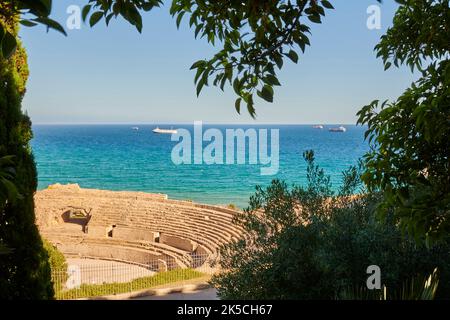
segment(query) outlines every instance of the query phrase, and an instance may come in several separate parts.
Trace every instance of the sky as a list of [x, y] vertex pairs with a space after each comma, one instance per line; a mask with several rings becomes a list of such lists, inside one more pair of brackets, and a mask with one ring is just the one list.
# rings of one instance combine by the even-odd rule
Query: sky
[[[47, 33], [44, 27], [22, 28], [20, 35], [28, 53], [30, 70], [30, 76], [23, 106], [35, 124], [90, 123], [190, 123], [197, 121], [208, 123], [240, 123], [257, 124], [268, 123], [291, 124], [355, 124], [357, 119], [356, 113], [363, 106], [375, 99], [396, 99], [416, 78], [406, 67], [384, 71], [382, 61], [376, 58], [373, 49], [380, 37], [390, 25], [397, 6], [393, 0], [386, 0], [381, 6], [381, 30], [370, 30], [366, 25], [369, 15], [366, 8], [379, 3], [374, 0], [333, 0], [334, 9], [328, 12], [321, 25], [313, 25], [311, 43], [305, 54], [300, 56], [298, 65], [286, 60], [283, 68], [278, 74], [282, 87], [276, 88], [273, 104], [256, 99], [257, 120], [253, 120], [245, 111], [238, 115], [234, 108], [235, 95], [229, 86], [224, 92], [213, 86], [205, 87], [198, 99], [195, 92], [194, 78], [195, 72], [189, 69], [193, 62], [212, 56], [216, 50], [204, 39], [196, 39], [185, 18], [178, 31], [174, 20], [169, 14], [170, 1], [166, 1], [163, 7], [144, 14], [144, 26], [142, 34], [122, 19], [112, 20], [108, 28], [102, 21], [92, 28], [82, 24], [81, 29], [68, 30], [68, 37], [53, 31]], [[65, 25], [69, 15], [66, 11], [70, 5], [84, 5], [87, 0], [54, 0], [53, 18]]]

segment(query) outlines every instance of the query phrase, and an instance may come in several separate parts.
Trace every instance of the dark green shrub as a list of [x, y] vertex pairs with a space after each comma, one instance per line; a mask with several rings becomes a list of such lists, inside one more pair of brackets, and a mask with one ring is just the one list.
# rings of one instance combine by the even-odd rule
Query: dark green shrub
[[[48, 255], [48, 261], [50, 265], [50, 268], [52, 272], [52, 282], [56, 292], [56, 288], [63, 288], [68, 278], [67, 271], [67, 265], [66, 260], [64, 256], [57, 248], [47, 240], [43, 239], [44, 248]], [[56, 278], [53, 274], [57, 274]]]
[[[43, 247], [42, 241], [35, 224], [34, 205], [33, 198], [37, 183], [35, 164], [29, 145], [32, 135], [30, 119], [21, 110], [22, 99], [25, 92], [25, 85], [28, 73], [26, 54], [19, 42], [15, 55], [8, 59], [0, 57], [0, 157], [8, 155], [14, 156], [15, 171], [14, 184], [17, 192], [21, 197], [20, 201], [9, 201], [0, 208], [0, 243], [9, 248], [10, 252], [1, 256], [0, 269], [0, 299], [47, 299], [53, 297], [53, 291], [47, 254]], [[12, 34], [17, 35], [18, 29], [17, 16], [12, 15], [8, 20], [0, 21]]]
[[212, 279], [220, 297], [227, 299], [334, 299], [339, 297], [345, 288], [366, 286], [366, 281], [369, 276], [366, 272], [368, 265], [378, 265], [381, 269], [382, 284], [394, 290], [417, 275], [428, 276], [437, 266], [440, 276], [440, 283], [437, 294], [437, 298], [450, 298], [450, 246], [448, 240], [429, 249], [418, 244], [403, 234], [390, 215], [383, 224], [375, 216], [374, 209], [379, 200], [379, 195], [370, 194], [350, 196], [362, 187], [358, 179], [361, 168], [355, 167], [345, 172], [343, 185], [337, 194], [333, 192], [328, 178], [321, 169], [314, 165], [314, 157], [312, 152], [307, 152], [304, 157], [308, 162], [307, 176], [309, 184], [305, 187], [294, 186], [290, 188], [283, 182], [276, 180], [265, 189], [258, 187], [255, 195], [250, 198], [250, 206], [234, 221], [247, 231], [247, 237], [238, 242], [225, 245], [221, 250], [222, 256], [221, 265], [224, 271]]

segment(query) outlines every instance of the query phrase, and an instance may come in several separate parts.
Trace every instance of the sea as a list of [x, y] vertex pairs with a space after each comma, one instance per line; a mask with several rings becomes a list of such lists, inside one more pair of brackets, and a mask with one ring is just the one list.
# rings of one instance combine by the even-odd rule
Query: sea
[[[302, 156], [305, 150], [314, 150], [316, 162], [330, 177], [335, 190], [341, 185], [342, 171], [355, 164], [369, 149], [364, 137], [365, 127], [346, 124], [347, 131], [339, 133], [329, 132], [329, 128], [339, 125], [325, 125], [323, 129], [316, 129], [309, 125], [203, 125], [203, 134], [209, 129], [222, 133], [226, 143], [226, 130], [251, 129], [257, 133], [258, 149], [266, 140], [259, 138], [259, 133], [267, 130], [268, 156], [274, 150], [271, 146], [271, 138], [276, 136], [273, 130], [278, 130], [279, 159], [278, 172], [273, 175], [261, 175], [261, 168], [270, 166], [259, 163], [250, 165], [247, 151], [244, 165], [237, 163], [238, 151], [234, 153], [235, 159], [232, 164], [211, 163], [194, 163], [194, 124], [157, 124], [136, 125], [33, 125], [34, 137], [31, 143], [38, 171], [38, 188], [43, 189], [52, 184], [58, 183], [62, 184], [75, 183], [84, 188], [137, 191], [166, 194], [173, 199], [180, 199], [212, 204], [225, 205], [232, 204], [241, 208], [245, 208], [257, 185], [268, 186], [274, 178], [284, 180], [290, 185], [305, 185], [307, 180], [306, 175], [306, 163]], [[156, 134], [151, 131], [157, 126], [161, 128], [172, 128], [191, 133], [192, 163], [177, 163], [173, 161], [172, 151], [181, 141], [172, 141], [171, 134]], [[200, 153], [212, 142], [200, 140]], [[223, 162], [226, 162], [227, 148], [223, 146]], [[132, 130], [136, 126], [140, 130]], [[185, 140], [185, 146], [190, 144]]]

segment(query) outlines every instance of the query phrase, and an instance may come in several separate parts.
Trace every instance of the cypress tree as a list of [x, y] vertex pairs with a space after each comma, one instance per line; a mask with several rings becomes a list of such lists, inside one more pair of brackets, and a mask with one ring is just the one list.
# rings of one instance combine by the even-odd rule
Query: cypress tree
[[[14, 182], [21, 196], [18, 201], [8, 202], [0, 208], [0, 243], [7, 246], [12, 252], [0, 255], [0, 299], [48, 299], [53, 297], [53, 291], [47, 253], [44, 248], [35, 221], [33, 196], [37, 186], [36, 168], [29, 143], [32, 137], [31, 122], [28, 116], [22, 112], [21, 105], [28, 75], [27, 56], [19, 41], [15, 55], [7, 59], [0, 55], [0, 156], [13, 155], [15, 162], [16, 178]], [[7, 30], [17, 38], [18, 30], [18, 16], [11, 15], [7, 18], [3, 18], [0, 22]]]

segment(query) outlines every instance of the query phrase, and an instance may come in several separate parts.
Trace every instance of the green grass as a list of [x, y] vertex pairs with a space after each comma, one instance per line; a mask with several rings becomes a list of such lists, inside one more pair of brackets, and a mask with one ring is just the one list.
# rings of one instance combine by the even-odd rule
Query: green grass
[[88, 297], [117, 294], [146, 289], [166, 284], [203, 277], [205, 274], [192, 269], [176, 269], [170, 271], [157, 273], [155, 276], [137, 278], [130, 282], [122, 283], [110, 283], [87, 285], [89, 284], [83, 284], [78, 288], [67, 290], [56, 290], [55, 295], [56, 299], [74, 299]]

